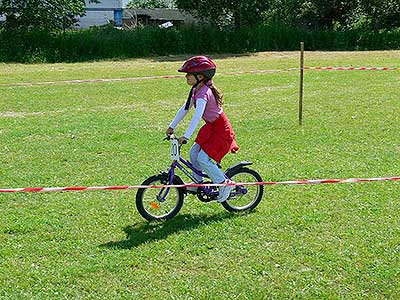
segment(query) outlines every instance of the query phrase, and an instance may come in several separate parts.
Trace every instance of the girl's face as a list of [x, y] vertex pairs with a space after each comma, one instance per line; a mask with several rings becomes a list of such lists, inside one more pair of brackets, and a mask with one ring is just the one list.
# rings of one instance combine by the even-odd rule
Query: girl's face
[[[195, 77], [192, 73], [188, 73], [185, 75], [187, 82], [187, 84], [192, 86], [196, 84], [197, 82], [196, 78]], [[198, 75], [197, 76], [199, 80], [203, 80], [204, 76], [200, 74]]]

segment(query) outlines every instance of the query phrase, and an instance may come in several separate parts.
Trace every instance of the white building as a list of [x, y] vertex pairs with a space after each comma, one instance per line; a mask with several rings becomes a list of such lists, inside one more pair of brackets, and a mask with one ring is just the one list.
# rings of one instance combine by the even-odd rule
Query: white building
[[122, 26], [122, 16], [123, 8], [125, 8], [128, 0], [100, 0], [100, 3], [90, 3], [89, 0], [85, 0], [86, 6], [86, 15], [82, 17], [78, 18], [78, 28], [88, 28], [92, 26], [99, 26], [107, 24], [113, 22], [117, 26]]

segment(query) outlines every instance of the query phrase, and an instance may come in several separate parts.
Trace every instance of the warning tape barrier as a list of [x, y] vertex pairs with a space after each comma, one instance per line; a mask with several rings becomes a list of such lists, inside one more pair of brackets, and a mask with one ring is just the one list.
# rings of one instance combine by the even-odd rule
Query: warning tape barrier
[[[159, 79], [170, 79], [183, 78], [185, 75], [164, 75], [160, 76], [154, 76], [118, 78], [91, 79], [75, 80], [50, 81], [43, 82], [13, 83], [0, 83], [0, 86], [26, 86], [47, 85], [67, 84], [90, 83], [98, 83], [111, 82], [134, 81], [150, 80]], [[286, 69], [266, 70], [255, 70], [245, 71], [231, 72], [221, 73], [221, 75], [239, 75], [244, 74], [267, 73], [274, 73], [286, 71], [299, 70], [299, 68], [290, 68]]]
[[143, 77], [121, 78], [116, 78], [94, 79], [73, 80], [51, 81], [44, 82], [12, 83], [4, 83], [0, 84], [0, 86], [23, 86], [46, 85], [68, 84], [87, 83], [96, 83], [126, 81], [136, 81], [156, 79], [165, 79], [180, 78], [184, 76], [182, 75], [166, 75], [164, 76], [147, 76]]
[[104, 186], [82, 187], [77, 186], [75, 187], [60, 187], [38, 188], [20, 188], [0, 189], [0, 193], [13, 193], [46, 192], [55, 192], [78, 191], [110, 190], [125, 190], [147, 188], [157, 189], [164, 188], [176, 188], [199, 187], [208, 186], [206, 187], [217, 186], [246, 186], [269, 185], [294, 185], [299, 184], [303, 185], [310, 184], [323, 184], [346, 183], [368, 182], [381, 181], [400, 181], [400, 177], [383, 177], [381, 178], [360, 178], [338, 179], [328, 179], [306, 180], [285, 181], [275, 182], [252, 182], [242, 183], [214, 184], [190, 184], [168, 185], [143, 185], [121, 186]]
[[[90, 83], [116, 82], [127, 81], [138, 81], [145, 80], [164, 79], [168, 79], [183, 78], [183, 75], [165, 75], [161, 76], [148, 76], [142, 77], [120, 78], [91, 79], [75, 80], [50, 81], [44, 82], [13, 83], [0, 83], [0, 87], [3, 86], [25, 86], [46, 85], [67, 84]], [[400, 68], [390, 67], [330, 67], [332, 66], [324, 67], [320, 67], [304, 67], [303, 70], [329, 70], [327, 71], [337, 70], [341, 71], [346, 70], [350, 71], [354, 70], [365, 71], [385, 71], [400, 70]], [[293, 71], [300, 70], [300, 68], [286, 68], [284, 69], [256, 70], [242, 71], [219, 73], [222, 75], [231, 75], [252, 74], [271, 73], [275, 73], [289, 71]]]
[[349, 71], [357, 70], [360, 71], [379, 71], [396, 70], [400, 70], [400, 68], [384, 67], [333, 67], [330, 66], [326, 67], [304, 67], [304, 69], [313, 70], [328, 70]]

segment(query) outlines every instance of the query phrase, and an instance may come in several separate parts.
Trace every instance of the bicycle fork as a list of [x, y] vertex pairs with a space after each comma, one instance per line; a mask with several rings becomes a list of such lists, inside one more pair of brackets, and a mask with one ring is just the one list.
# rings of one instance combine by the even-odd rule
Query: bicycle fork
[[[172, 185], [173, 184], [173, 180], [175, 176], [175, 168], [180, 165], [175, 161], [171, 164], [171, 166], [167, 174], [166, 173], [167, 179], [167, 183], [168, 185]], [[165, 202], [171, 188], [167, 187], [168, 188], [161, 188], [161, 189], [156, 198], [160, 203]]]

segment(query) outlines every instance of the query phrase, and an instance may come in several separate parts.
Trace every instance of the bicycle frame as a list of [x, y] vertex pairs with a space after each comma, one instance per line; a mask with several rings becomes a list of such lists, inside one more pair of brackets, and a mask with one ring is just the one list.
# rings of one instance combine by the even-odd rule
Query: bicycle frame
[[[183, 157], [179, 156], [179, 161], [175, 160], [171, 163], [170, 167], [167, 174], [168, 176], [168, 184], [172, 186], [175, 175], [175, 169], [177, 168], [181, 170], [185, 175], [195, 182], [199, 183], [194, 177], [187, 169], [188, 168], [196, 174], [205, 178], [210, 178], [207, 174], [195, 168], [192, 163], [184, 159]], [[168, 194], [171, 188], [162, 188], [157, 197], [158, 201], [163, 202]], [[198, 187], [203, 190], [206, 195], [217, 196], [219, 191], [215, 191], [212, 187], [203, 187]]]
[[[190, 161], [185, 160], [180, 154], [180, 145], [178, 149], [179, 160], [174, 160], [171, 164], [167, 174], [168, 178], [168, 185], [172, 185], [175, 175], [175, 169], [177, 168], [181, 170], [185, 175], [196, 183], [199, 183], [190, 172], [187, 168], [196, 174], [204, 178], [211, 178], [207, 174], [195, 168]], [[213, 187], [202, 186], [198, 188], [203, 191], [205, 195], [212, 196], [218, 196], [218, 191]], [[157, 201], [164, 202], [171, 188], [162, 188], [157, 196]], [[247, 189], [244, 187], [238, 187], [238, 190], [234, 193], [238, 195], [242, 193], [242, 195], [247, 193]], [[225, 175], [224, 173], [225, 179], [230, 179]]]

